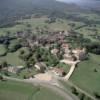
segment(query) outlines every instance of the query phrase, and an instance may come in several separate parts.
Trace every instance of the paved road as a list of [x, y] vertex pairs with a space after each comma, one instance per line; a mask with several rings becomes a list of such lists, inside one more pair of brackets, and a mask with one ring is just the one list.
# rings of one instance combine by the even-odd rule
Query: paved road
[[65, 92], [62, 87], [61, 85], [61, 87], [55, 86], [52, 84], [51, 85], [52, 81], [51, 83], [49, 82], [45, 82], [34, 79], [32, 80], [30, 80], [26, 79], [28, 80], [23, 79], [23, 80], [15, 78], [7, 77], [3, 77], [6, 79], [20, 82], [31, 83], [35, 85], [38, 85], [48, 88], [56, 93], [64, 98], [64, 100], [80, 100], [78, 98], [74, 97], [74, 94], [73, 96], [69, 93], [66, 92], [68, 91]]

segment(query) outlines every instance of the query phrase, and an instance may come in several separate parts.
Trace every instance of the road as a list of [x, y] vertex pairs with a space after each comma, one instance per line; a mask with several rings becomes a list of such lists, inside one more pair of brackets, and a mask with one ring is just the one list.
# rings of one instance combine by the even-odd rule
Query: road
[[76, 67], [76, 65], [81, 61], [77, 60], [79, 61], [74, 61], [64, 60], [59, 61], [66, 64], [70, 64], [71, 66], [70, 70], [66, 76], [64, 78], [65, 80], [69, 80], [69, 79], [72, 75]]
[[89, 97], [93, 100], [96, 100], [94, 97], [85, 91], [78, 87], [74, 84], [72, 82], [68, 81], [69, 79], [72, 75], [76, 67], [76, 65], [81, 61], [76, 61], [72, 62], [74, 61], [64, 60], [62, 60], [60, 61], [66, 64], [70, 64], [71, 66], [70, 71], [68, 73], [63, 79], [59, 78], [59, 80], [63, 80], [64, 81], [68, 83], [66, 84], [70, 84], [68, 85], [72, 87], [73, 86], [74, 87], [79, 91]]
[[[79, 91], [87, 96], [91, 98], [91, 100], [98, 100], [96, 98], [87, 92], [83, 90], [74, 84], [70, 81], [67, 81], [67, 84], [72, 87], [74, 87]], [[66, 82], [66, 81], [65, 80], [65, 82]]]
[[69, 73], [64, 77], [65, 80], [69, 80], [69, 79], [74, 71], [76, 66], [77, 65], [73, 64], [70, 69]]
[[58, 94], [59, 95], [65, 99], [63, 100], [80, 100], [73, 95], [66, 91], [66, 93], [64, 90], [61, 85], [61, 87], [56, 86], [52, 84], [51, 85], [52, 81], [51, 83], [49, 82], [45, 82], [34, 79], [33, 80], [25, 79], [19, 79], [15, 78], [7, 77], [4, 76], [5, 79], [14, 81], [28, 83], [32, 83], [33, 85], [37, 85], [48, 88], [53, 91], [53, 92]]

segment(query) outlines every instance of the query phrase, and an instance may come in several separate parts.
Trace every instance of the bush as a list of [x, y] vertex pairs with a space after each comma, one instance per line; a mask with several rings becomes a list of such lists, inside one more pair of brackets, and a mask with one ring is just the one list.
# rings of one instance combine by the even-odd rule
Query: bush
[[86, 99], [85, 98], [85, 94], [81, 93], [79, 95], [79, 99], [82, 100]]
[[86, 47], [89, 53], [90, 52], [95, 54], [99, 54], [100, 56], [100, 43], [94, 42], [93, 43], [87, 44]]
[[0, 75], [0, 79], [2, 82], [3, 78], [3, 77], [4, 76]]
[[0, 45], [0, 56], [5, 56], [7, 53], [7, 49], [4, 45]]
[[13, 40], [12, 42], [11, 40], [9, 47], [8, 48], [10, 52], [14, 52], [18, 50], [18, 49], [22, 47], [19, 41], [17, 40]]
[[95, 95], [96, 99], [100, 99], [100, 94], [96, 92], [94, 92], [94, 97]]
[[76, 88], [75, 87], [71, 87], [72, 93], [76, 95], [77, 97], [79, 93], [78, 92]]
[[22, 60], [26, 61], [32, 56], [32, 52], [28, 49], [30, 48], [21, 48], [19, 52], [19, 56]]

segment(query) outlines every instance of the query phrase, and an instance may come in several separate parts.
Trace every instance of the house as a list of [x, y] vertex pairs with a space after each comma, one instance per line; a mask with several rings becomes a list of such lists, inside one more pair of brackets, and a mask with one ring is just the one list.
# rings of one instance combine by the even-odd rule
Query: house
[[52, 71], [56, 76], [58, 76], [62, 77], [66, 75], [66, 72], [61, 68], [55, 67], [57, 68], [53, 68]]
[[41, 62], [36, 63], [34, 66], [37, 70], [37, 71], [41, 71], [39, 72], [44, 73], [47, 67], [45, 63]]
[[63, 57], [64, 59], [72, 61], [76, 61], [78, 59], [72, 54], [64, 54]]
[[70, 47], [71, 46], [67, 43], [63, 43], [61, 47], [64, 49], [69, 49]]
[[71, 51], [70, 45], [66, 43], [63, 43], [61, 46], [65, 53], [70, 53]]
[[8, 72], [15, 73], [13, 74], [19, 73], [17, 72], [24, 68], [23, 66], [9, 66], [8, 68]]
[[70, 33], [67, 31], [66, 32], [65, 30], [64, 35], [68, 37], [70, 36]]
[[82, 48], [77, 48], [72, 51], [75, 56], [78, 60], [85, 60], [87, 57], [87, 53], [85, 48], [81, 49]]
[[56, 55], [58, 54], [59, 50], [57, 49], [52, 49], [51, 52], [51, 54]]

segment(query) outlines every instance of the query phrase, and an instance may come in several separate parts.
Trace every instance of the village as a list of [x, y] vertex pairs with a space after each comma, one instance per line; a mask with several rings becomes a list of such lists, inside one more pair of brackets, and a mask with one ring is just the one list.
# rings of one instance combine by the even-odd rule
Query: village
[[[16, 33], [16, 37], [19, 38], [26, 38], [25, 41], [24, 46], [28, 47], [28, 48], [32, 49], [38, 46], [39, 47], [44, 49], [50, 51], [50, 55], [51, 55], [56, 58], [60, 57], [59, 58], [57, 62], [55, 59], [53, 61], [54, 64], [56, 61], [56, 64], [52, 65], [49, 64], [48, 66], [45, 62], [46, 61], [40, 60], [39, 60], [35, 62], [32, 64], [32, 61], [26, 66], [30, 65], [29, 70], [34, 70], [32, 69], [34, 66], [34, 69], [37, 73], [33, 75], [34, 74], [29, 75], [28, 77], [24, 76], [24, 79], [34, 80], [34, 79], [46, 82], [49, 82], [53, 80], [60, 79], [69, 80], [69, 79], [72, 75], [74, 71], [77, 66], [78, 63], [82, 61], [87, 59], [88, 55], [86, 48], [76, 47], [78, 48], [72, 48], [70, 44], [66, 42], [65, 38], [70, 36], [71, 34], [71, 37], [76, 35], [75, 34], [75, 33], [72, 34], [68, 32], [61, 31], [59, 32], [55, 32], [52, 34], [51, 32], [48, 36], [47, 34], [44, 38], [44, 35], [40, 35], [40, 38], [38, 35], [38, 39], [36, 36], [34, 36], [30, 38], [30, 35], [26, 35], [24, 32], [24, 34], [20, 33], [21, 32]], [[5, 66], [3, 70], [8, 70], [6, 71], [14, 74], [17, 74], [21, 72], [25, 67], [20, 65], [18, 66], [8, 66], [6, 69]], [[61, 64], [65, 64], [65, 68], [62, 67]], [[67, 67], [69, 67], [67, 73], [66, 71]], [[41, 56], [43, 55], [42, 53]], [[56, 43], [56, 47], [55, 45]], [[59, 64], [60, 62], [60, 66]]]
[[100, 1], [98, 0], [40, 0], [1, 0], [0, 3], [0, 100], [100, 100]]

